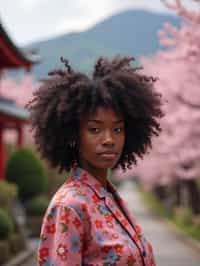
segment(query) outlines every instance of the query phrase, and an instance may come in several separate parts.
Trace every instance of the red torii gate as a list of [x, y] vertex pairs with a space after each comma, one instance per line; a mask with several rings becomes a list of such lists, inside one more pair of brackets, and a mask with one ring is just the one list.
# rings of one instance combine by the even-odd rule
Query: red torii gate
[[[29, 114], [27, 110], [23, 108], [18, 106], [15, 102], [0, 95], [0, 180], [5, 178], [4, 172], [6, 157], [3, 140], [3, 131], [10, 128], [16, 130], [17, 134], [17, 144], [19, 148], [23, 143], [23, 126], [27, 121]], [[22, 68], [27, 71], [31, 71], [33, 64], [38, 63], [40, 58], [35, 54], [28, 53], [22, 52], [22, 50], [17, 47], [11, 40], [2, 25], [0, 20], [0, 79], [2, 73], [7, 69], [18, 69]]]

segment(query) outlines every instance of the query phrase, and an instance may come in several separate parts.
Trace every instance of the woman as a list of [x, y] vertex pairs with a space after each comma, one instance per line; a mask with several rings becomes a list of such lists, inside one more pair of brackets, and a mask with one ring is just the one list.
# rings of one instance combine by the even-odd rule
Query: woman
[[142, 157], [151, 145], [151, 137], [160, 133], [161, 129], [157, 120], [163, 116], [161, 108], [162, 103], [160, 95], [153, 90], [153, 78], [148, 78], [138, 73], [138, 69], [131, 66], [133, 58], [123, 57], [117, 57], [112, 60], [101, 58], [97, 61], [92, 78], [74, 71], [69, 65], [67, 60], [62, 59], [66, 67], [66, 71], [58, 70], [50, 73], [53, 77], [44, 81], [44, 83], [34, 95], [33, 99], [27, 106], [30, 110], [32, 126], [35, 131], [35, 138], [36, 144], [43, 157], [47, 159], [53, 167], [58, 167], [60, 171], [71, 171], [70, 176], [56, 193], [50, 203], [44, 218], [41, 231], [41, 239], [38, 254], [38, 265], [98, 266], [104, 265], [123, 266], [130, 266], [155, 265], [151, 245], [144, 237], [140, 227], [136, 223], [114, 186], [107, 178], [108, 169], [115, 169], [120, 166], [124, 170], [137, 162], [136, 157]]

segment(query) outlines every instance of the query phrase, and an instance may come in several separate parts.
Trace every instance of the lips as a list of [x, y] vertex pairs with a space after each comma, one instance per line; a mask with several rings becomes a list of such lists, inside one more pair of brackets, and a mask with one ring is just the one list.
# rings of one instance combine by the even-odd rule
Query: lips
[[112, 160], [116, 158], [117, 154], [118, 153], [112, 152], [108, 151], [110, 152], [103, 152], [99, 154], [102, 158], [109, 160]]

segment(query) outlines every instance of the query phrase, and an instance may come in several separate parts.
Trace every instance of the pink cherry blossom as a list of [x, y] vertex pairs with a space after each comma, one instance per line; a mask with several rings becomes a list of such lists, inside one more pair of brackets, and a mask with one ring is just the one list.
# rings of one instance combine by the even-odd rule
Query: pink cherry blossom
[[[194, 179], [200, 176], [200, 118], [200, 70], [199, 66], [200, 58], [200, 10], [189, 10], [184, 6], [180, 0], [169, 1], [165, 0], [161, 1], [169, 8], [172, 9], [184, 19], [179, 29], [167, 22], [158, 34], [161, 44], [165, 46], [166, 51], [159, 51], [151, 58], [142, 58], [142, 64], [146, 74], [159, 77], [155, 85], [156, 89], [162, 94], [165, 100], [164, 110], [166, 115], [161, 121], [162, 131], [161, 135], [153, 140], [153, 147], [149, 154], [145, 156], [142, 161], [138, 159], [138, 163], [137, 167], [133, 166], [131, 170], [127, 171], [124, 175], [121, 171], [117, 173], [121, 178], [129, 176], [136, 176], [147, 186], [152, 186], [156, 184], [167, 184], [172, 183], [178, 179]], [[195, 2], [200, 6], [200, 1]]]

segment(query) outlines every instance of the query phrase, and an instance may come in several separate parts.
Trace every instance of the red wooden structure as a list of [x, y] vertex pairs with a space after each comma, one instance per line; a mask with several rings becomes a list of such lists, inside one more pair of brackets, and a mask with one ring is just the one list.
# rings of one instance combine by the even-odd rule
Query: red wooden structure
[[[0, 95], [0, 179], [4, 179], [4, 171], [6, 156], [4, 148], [3, 137], [3, 133], [5, 129], [14, 129], [17, 133], [17, 144], [20, 148], [23, 142], [23, 127], [27, 120], [29, 116], [28, 111], [21, 107], [17, 106], [15, 102]], [[38, 63], [38, 57], [36, 54], [26, 53], [24, 52], [15, 45], [9, 37], [5, 30], [0, 21], [0, 79], [2, 73], [7, 69], [18, 69], [22, 68], [27, 71], [31, 71], [33, 64]]]

